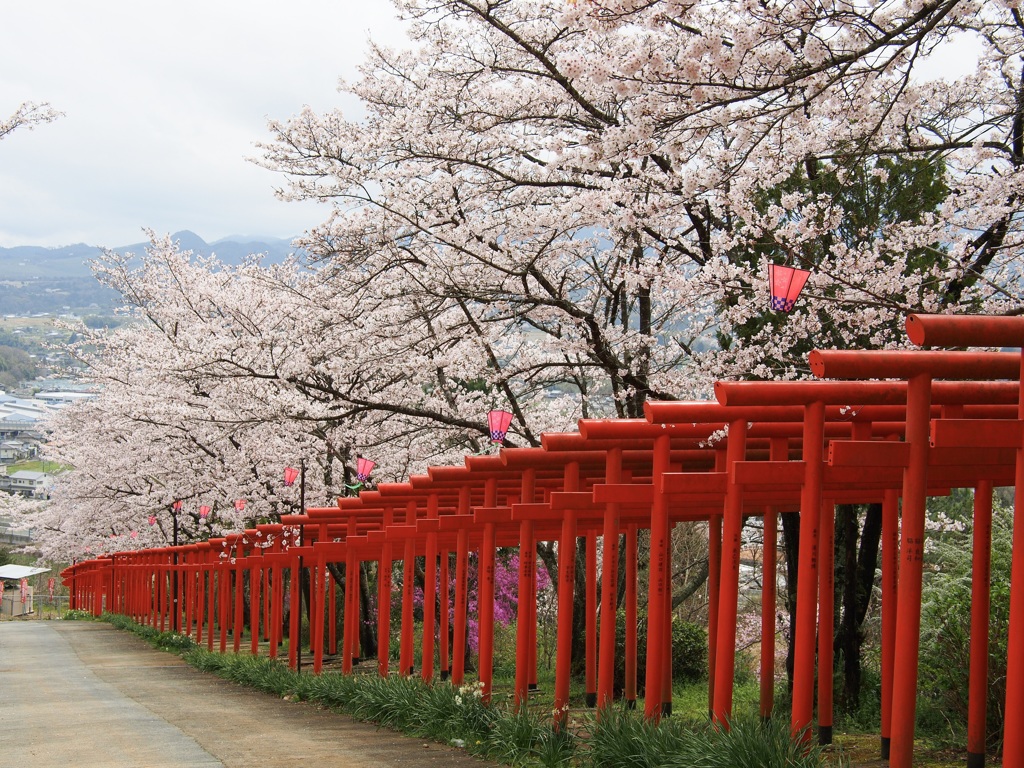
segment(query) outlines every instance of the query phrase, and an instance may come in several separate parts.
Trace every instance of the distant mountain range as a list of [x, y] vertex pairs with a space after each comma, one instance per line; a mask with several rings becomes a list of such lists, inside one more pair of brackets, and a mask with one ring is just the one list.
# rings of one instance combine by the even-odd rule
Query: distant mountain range
[[[10, 248], [0, 248], [0, 280], [21, 280], [58, 279], [76, 277], [92, 277], [86, 262], [99, 256], [103, 250], [99, 247], [82, 244], [75, 244], [56, 248], [36, 246], [18, 246]], [[231, 236], [209, 243], [193, 232], [185, 230], [172, 234], [172, 239], [178, 241], [182, 250], [189, 250], [204, 256], [216, 255], [221, 261], [230, 264], [239, 264], [250, 254], [265, 254], [267, 263], [279, 263], [294, 252], [289, 240], [283, 239]], [[149, 242], [141, 242], [109, 249], [121, 253], [143, 253]]]
[[[96, 282], [87, 262], [101, 255], [102, 248], [83, 243], [56, 248], [33, 246], [0, 247], [0, 315], [70, 312], [104, 314], [120, 302], [118, 295]], [[198, 255], [215, 256], [226, 264], [236, 265], [252, 254], [263, 254], [266, 263], [280, 263], [295, 251], [290, 244], [290, 240], [241, 236], [232, 236], [208, 243], [192, 231], [184, 230], [171, 235], [183, 250], [189, 250]], [[141, 242], [110, 249], [116, 252], [142, 254], [149, 242]]]

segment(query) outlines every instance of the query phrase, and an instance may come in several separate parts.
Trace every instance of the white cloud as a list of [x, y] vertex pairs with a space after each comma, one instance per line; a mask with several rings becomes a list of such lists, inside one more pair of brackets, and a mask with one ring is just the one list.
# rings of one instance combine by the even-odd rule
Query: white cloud
[[175, 2], [37, 0], [31, 3], [5, 4], [0, 27], [0, 114], [9, 114], [24, 100], [47, 101], [66, 115], [56, 123], [13, 134], [0, 144], [0, 247], [24, 244], [59, 245], [82, 241], [103, 246], [137, 242], [146, 226], [161, 232], [190, 228], [209, 240], [234, 233], [287, 237], [319, 222], [327, 213], [313, 205], [284, 204], [272, 196], [283, 179], [248, 162], [255, 142], [267, 139], [266, 119], [285, 119], [306, 104], [322, 111], [338, 106], [349, 112], [359, 109], [336, 92], [338, 77], [353, 79], [365, 53], [368, 34], [381, 41], [401, 40], [401, 27], [388, 0], [361, 1], [295, 0], [290, 3], [179, 0]]

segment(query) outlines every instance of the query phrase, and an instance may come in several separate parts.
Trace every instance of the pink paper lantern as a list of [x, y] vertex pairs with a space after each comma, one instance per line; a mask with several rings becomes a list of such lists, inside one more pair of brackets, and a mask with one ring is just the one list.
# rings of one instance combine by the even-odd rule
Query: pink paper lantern
[[148, 518], [148, 523], [150, 526], [154, 526], [156, 524], [157, 520], [156, 516], [150, 515]]
[[810, 274], [808, 270], [782, 265], [770, 264], [769, 269], [769, 278], [772, 310], [788, 312], [792, 310]]
[[488, 414], [488, 420], [490, 435], [490, 439], [492, 443], [503, 443], [509, 426], [513, 418], [513, 414], [503, 410], [491, 410]]
[[181, 500], [177, 500], [173, 502], [172, 507], [175, 512], [180, 512], [183, 504]]
[[357, 478], [359, 482], [365, 482], [376, 465], [374, 461], [364, 458], [357, 458]]
[[245, 509], [246, 503], [246, 499], [238, 499], [234, 502], [234, 506], [237, 512], [241, 512]]
[[202, 505], [199, 509], [199, 514], [201, 519], [206, 519], [208, 516], [211, 510], [210, 506], [206, 505]]
[[299, 474], [298, 470], [291, 467], [287, 467], [284, 471], [284, 484], [287, 486], [292, 486], [297, 478]]

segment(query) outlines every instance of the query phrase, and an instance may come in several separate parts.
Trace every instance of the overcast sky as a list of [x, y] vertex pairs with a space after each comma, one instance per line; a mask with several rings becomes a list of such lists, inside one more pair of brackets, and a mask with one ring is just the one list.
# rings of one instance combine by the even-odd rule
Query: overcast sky
[[286, 119], [308, 104], [321, 112], [337, 106], [354, 116], [359, 106], [337, 93], [338, 77], [354, 80], [370, 35], [377, 41], [400, 44], [404, 37], [389, 0], [290, 0], [288, 4], [263, 0], [97, 0], [33, 0], [4, 3], [0, 16], [0, 119], [10, 116], [22, 101], [48, 102], [65, 115], [55, 123], [13, 133], [0, 142], [0, 248], [29, 244], [55, 246], [82, 242], [114, 247], [144, 240], [144, 227], [162, 234], [190, 228], [209, 242], [233, 234], [292, 238], [327, 217], [324, 206], [279, 202], [272, 193], [282, 178], [247, 161], [257, 153], [253, 144], [268, 139], [267, 119]]

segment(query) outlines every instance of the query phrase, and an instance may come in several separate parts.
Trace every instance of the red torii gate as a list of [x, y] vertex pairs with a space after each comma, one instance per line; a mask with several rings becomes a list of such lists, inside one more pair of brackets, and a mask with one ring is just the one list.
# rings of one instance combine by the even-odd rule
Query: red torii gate
[[[645, 420], [583, 421], [578, 435], [545, 435], [540, 449], [505, 449], [496, 457], [469, 457], [464, 468], [433, 468], [425, 475], [283, 519], [281, 526], [268, 526], [185, 547], [125, 553], [77, 564], [64, 572], [75, 606], [108, 607], [166, 627], [181, 578], [186, 596], [169, 625], [184, 621], [200, 642], [204, 624], [211, 649], [216, 622], [224, 650], [229, 627], [239, 650], [243, 615], [243, 573], [250, 574], [252, 653], [257, 652], [260, 623], [277, 651], [285, 567], [291, 569], [290, 663], [298, 651], [298, 574], [311, 563], [314, 670], [322, 663], [327, 563], [346, 563], [342, 669], [349, 672], [358, 642], [358, 563], [378, 559], [378, 619], [383, 630], [390, 621], [390, 573], [397, 543], [405, 568], [399, 672], [412, 673], [411, 564], [415, 557], [426, 557], [431, 608], [424, 634], [423, 676], [433, 677], [433, 578], [441, 554], [442, 583], [447, 585], [448, 551], [456, 551], [455, 644], [465, 641], [465, 574], [469, 549], [480, 552], [480, 678], [490, 693], [493, 644], [493, 566], [496, 547], [519, 545], [526, 556], [538, 540], [559, 540], [559, 589], [556, 712], [567, 706], [576, 540], [586, 536], [587, 698], [603, 706], [611, 699], [615, 627], [613, 589], [602, 594], [600, 649], [597, 645], [596, 536], [604, 536], [603, 580], [615, 584], [618, 536], [626, 535], [627, 699], [636, 697], [636, 531], [651, 528], [645, 713], [654, 719], [671, 708], [670, 602], [668, 533], [673, 520], [708, 520], [710, 533], [709, 709], [723, 723], [731, 716], [740, 534], [744, 514], [764, 514], [769, 544], [778, 510], [801, 509], [801, 524], [792, 728], [798, 733], [812, 723], [816, 625], [831, 628], [831, 507], [822, 500], [883, 502], [883, 744], [895, 766], [911, 765], [920, 606], [924, 497], [962, 486], [977, 488], [975, 554], [981, 563], [987, 551], [985, 500], [994, 484], [1022, 483], [1021, 356], [1013, 353], [914, 352], [814, 352], [810, 360], [814, 374], [833, 379], [898, 379], [890, 382], [722, 382], [715, 386], [720, 403], [648, 403]], [[1022, 346], [1024, 319], [912, 316], [907, 331], [917, 344]], [[1021, 759], [1024, 706], [1024, 565], [1014, 557], [1005, 749], [1006, 765]], [[987, 620], [987, 578], [976, 569], [968, 758], [983, 761], [984, 738], [983, 653], [973, 647]], [[517, 640], [516, 702], [525, 700], [536, 664], [533, 556], [520, 559], [520, 617]], [[831, 643], [818, 638], [819, 736], [831, 737]], [[441, 676], [449, 661], [447, 607], [441, 606]], [[898, 581], [894, 551], [898, 499], [904, 497]], [[771, 676], [762, 678], [762, 715], [771, 714]], [[382, 631], [379, 670], [388, 673], [387, 633]], [[765, 639], [774, 635], [774, 610], [764, 610]], [[462, 682], [461, 651], [452, 656], [452, 678]], [[1024, 551], [1024, 524], [1015, 527], [1015, 553]], [[711, 446], [708, 439], [727, 426], [729, 436]], [[897, 637], [902, 664], [894, 664]]]

